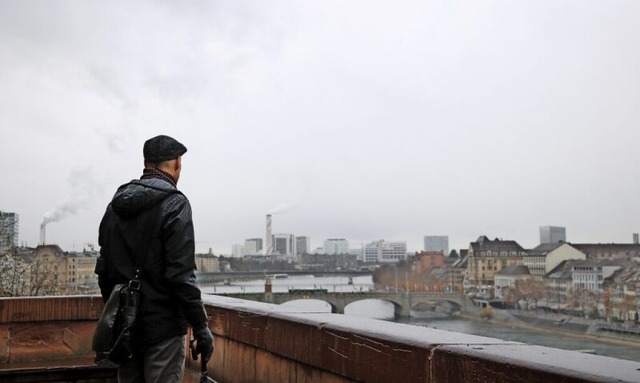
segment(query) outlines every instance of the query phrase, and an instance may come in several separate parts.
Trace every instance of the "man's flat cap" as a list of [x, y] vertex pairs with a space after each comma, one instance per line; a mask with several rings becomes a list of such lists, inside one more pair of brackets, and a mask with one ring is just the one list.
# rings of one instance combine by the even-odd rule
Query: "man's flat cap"
[[187, 148], [179, 142], [171, 137], [164, 135], [159, 135], [148, 140], [144, 143], [143, 152], [145, 162], [152, 163], [159, 163], [161, 162], [175, 159], [187, 152]]

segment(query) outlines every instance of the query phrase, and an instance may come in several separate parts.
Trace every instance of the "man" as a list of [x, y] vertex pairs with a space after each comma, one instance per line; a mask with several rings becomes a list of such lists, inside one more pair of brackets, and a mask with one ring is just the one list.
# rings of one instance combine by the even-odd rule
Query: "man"
[[196, 351], [206, 363], [213, 352], [213, 337], [209, 329], [200, 291], [195, 282], [194, 234], [191, 208], [188, 200], [177, 188], [182, 166], [182, 155], [187, 151], [186, 147], [171, 137], [160, 135], [146, 141], [143, 148], [144, 168], [141, 179], [132, 181], [119, 187], [107, 209], [99, 228], [100, 255], [95, 269], [103, 299], [105, 303], [117, 283], [126, 283], [134, 277], [136, 269], [140, 268], [142, 296], [134, 332], [136, 349], [133, 358], [120, 365], [118, 372], [118, 382], [181, 382], [184, 373], [185, 349], [185, 339], [188, 324], [192, 326], [197, 345]]

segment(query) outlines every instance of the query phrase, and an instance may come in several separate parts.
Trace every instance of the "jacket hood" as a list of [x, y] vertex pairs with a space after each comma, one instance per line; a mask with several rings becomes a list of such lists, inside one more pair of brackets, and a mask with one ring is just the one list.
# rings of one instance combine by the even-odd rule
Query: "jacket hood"
[[119, 187], [112, 200], [111, 205], [114, 212], [119, 216], [123, 218], [129, 218], [134, 217], [145, 211], [155, 206], [170, 194], [179, 192], [165, 181], [154, 179], [146, 179], [144, 180], [134, 180]]

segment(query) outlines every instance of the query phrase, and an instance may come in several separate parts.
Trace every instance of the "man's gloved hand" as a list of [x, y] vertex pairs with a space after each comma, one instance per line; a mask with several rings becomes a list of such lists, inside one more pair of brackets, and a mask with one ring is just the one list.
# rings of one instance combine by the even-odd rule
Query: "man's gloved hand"
[[209, 329], [206, 325], [193, 330], [193, 334], [196, 342], [195, 351], [193, 354], [194, 359], [196, 359], [198, 354], [201, 355], [203, 361], [206, 363], [208, 362], [214, 350], [213, 335]]

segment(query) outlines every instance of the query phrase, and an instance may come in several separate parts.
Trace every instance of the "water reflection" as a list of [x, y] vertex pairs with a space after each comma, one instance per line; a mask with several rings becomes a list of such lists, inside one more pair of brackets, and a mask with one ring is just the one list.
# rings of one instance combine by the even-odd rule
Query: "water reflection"
[[300, 299], [286, 302], [281, 304], [281, 306], [286, 307], [290, 307], [298, 309], [302, 311], [314, 312], [327, 313], [331, 313], [331, 306], [326, 302], [321, 300], [311, 299]]
[[366, 299], [349, 304], [345, 308], [345, 315], [364, 317], [376, 319], [390, 320], [394, 320], [394, 305], [391, 303], [386, 301], [371, 299]]

